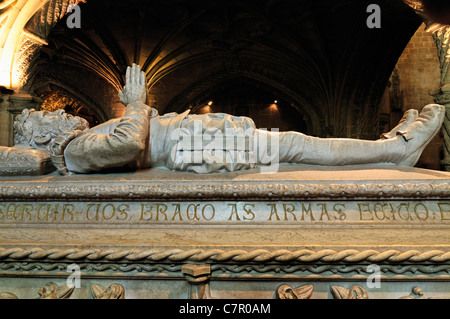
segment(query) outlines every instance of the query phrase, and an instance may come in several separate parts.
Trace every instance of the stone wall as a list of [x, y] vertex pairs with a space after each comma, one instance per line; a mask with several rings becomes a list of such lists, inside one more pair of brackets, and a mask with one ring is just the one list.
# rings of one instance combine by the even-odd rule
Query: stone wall
[[412, 38], [399, 60], [396, 67], [399, 73], [401, 90], [403, 94], [404, 104], [404, 109], [413, 108], [420, 110], [426, 104], [434, 103], [434, 98], [429, 94], [440, 87], [440, 70], [436, 47], [431, 34], [425, 31], [425, 24], [423, 24]]

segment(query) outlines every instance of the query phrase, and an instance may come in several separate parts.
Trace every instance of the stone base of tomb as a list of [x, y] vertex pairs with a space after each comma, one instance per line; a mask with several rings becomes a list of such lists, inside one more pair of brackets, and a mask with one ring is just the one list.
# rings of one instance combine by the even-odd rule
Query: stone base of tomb
[[61, 177], [56, 174], [39, 177], [0, 178], [0, 298], [16, 297], [20, 299], [49, 298], [89, 299], [94, 298], [163, 299], [209, 298], [230, 299], [254, 299], [290, 298], [307, 299], [357, 298], [381, 299], [416, 298], [450, 298], [450, 173], [398, 167], [365, 167], [323, 168], [303, 166], [283, 166], [275, 174], [261, 174], [259, 170], [226, 174], [198, 175], [152, 170], [120, 174]]

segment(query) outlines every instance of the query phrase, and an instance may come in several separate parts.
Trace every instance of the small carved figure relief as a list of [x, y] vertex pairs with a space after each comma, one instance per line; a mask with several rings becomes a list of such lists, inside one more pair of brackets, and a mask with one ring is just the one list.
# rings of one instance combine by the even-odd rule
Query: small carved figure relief
[[7, 300], [18, 299], [18, 297], [17, 296], [13, 294], [8, 292], [3, 292], [5, 293], [0, 293], [0, 300]]
[[122, 285], [118, 284], [113, 284], [107, 288], [105, 288], [102, 286], [94, 284], [92, 284], [91, 287], [91, 291], [94, 298], [95, 299], [125, 299], [125, 289]]
[[[440, 298], [426, 298], [424, 295], [424, 293], [421, 287], [415, 286], [417, 287], [413, 287], [412, 290], [411, 294], [408, 296], [402, 297], [399, 299], [442, 299]], [[449, 298], [444, 298], [447, 299]]]
[[369, 299], [368, 293], [367, 292], [363, 287], [354, 285], [355, 286], [352, 286], [348, 289], [344, 287], [340, 286], [332, 286], [331, 288], [331, 292], [335, 300], [336, 299]]
[[299, 287], [295, 289], [292, 286], [288, 285], [282, 285], [276, 289], [276, 298], [279, 299], [310, 299], [314, 290], [314, 285], [307, 285]]
[[43, 286], [42, 286], [38, 292], [38, 294], [42, 297], [39, 299], [69, 299], [71, 296], [75, 288], [73, 287], [69, 287], [68, 285], [64, 285], [60, 287], [53, 283], [48, 283]]

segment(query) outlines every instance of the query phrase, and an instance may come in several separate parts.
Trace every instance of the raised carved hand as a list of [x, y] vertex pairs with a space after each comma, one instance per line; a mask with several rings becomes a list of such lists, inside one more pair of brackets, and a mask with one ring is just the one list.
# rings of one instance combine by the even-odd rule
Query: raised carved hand
[[126, 74], [126, 84], [122, 91], [119, 91], [119, 97], [121, 101], [124, 105], [128, 105], [135, 102], [140, 102], [145, 104], [147, 99], [146, 75], [141, 70], [139, 65], [133, 64], [133, 66], [128, 68]]

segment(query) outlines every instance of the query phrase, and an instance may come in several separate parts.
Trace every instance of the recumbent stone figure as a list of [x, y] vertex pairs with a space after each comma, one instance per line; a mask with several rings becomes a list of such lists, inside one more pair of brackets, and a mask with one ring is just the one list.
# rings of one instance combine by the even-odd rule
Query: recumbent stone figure
[[191, 115], [188, 110], [182, 114], [173, 113], [160, 116], [156, 110], [146, 104], [146, 82], [145, 75], [136, 64], [127, 69], [126, 86], [118, 95], [127, 108], [124, 117], [112, 120], [89, 130], [86, 120], [59, 111], [52, 113], [44, 111], [24, 110], [15, 123], [15, 148], [25, 148], [49, 152], [53, 164], [61, 174], [66, 175], [74, 173], [81, 174], [108, 171], [125, 167], [134, 169], [151, 168], [163, 168], [178, 171], [201, 173], [229, 172], [267, 166], [276, 163], [290, 163], [329, 166], [380, 164], [385, 165], [414, 166], [427, 145], [441, 129], [445, 114], [445, 107], [435, 104], [426, 106], [420, 114], [414, 110], [407, 111], [397, 127], [376, 141], [349, 139], [327, 139], [312, 137], [296, 132], [273, 132], [257, 129], [250, 118], [219, 114]]

